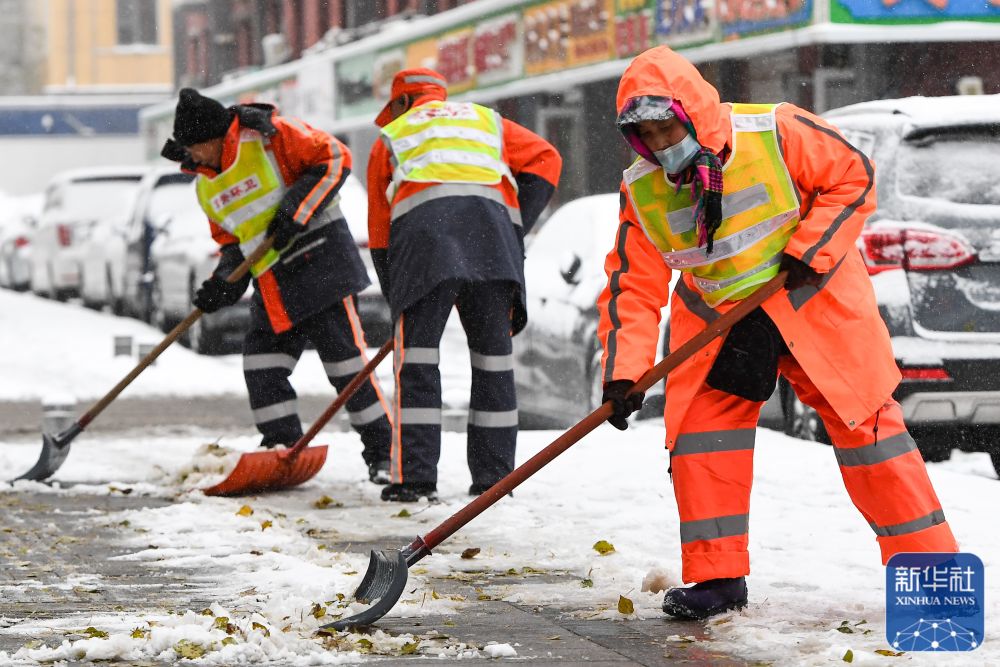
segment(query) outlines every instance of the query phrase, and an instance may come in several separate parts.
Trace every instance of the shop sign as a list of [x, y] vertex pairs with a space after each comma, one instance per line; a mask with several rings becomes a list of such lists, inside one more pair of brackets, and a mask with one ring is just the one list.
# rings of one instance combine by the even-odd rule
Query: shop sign
[[721, 26], [723, 39], [730, 39], [760, 33], [779, 31], [811, 23], [813, 12], [813, 0], [718, 0], [718, 20]]
[[[716, 24], [713, 0], [656, 0], [655, 31], [659, 43], [675, 46], [711, 41], [716, 33]], [[738, 0], [728, 0], [732, 4]], [[721, 0], [723, 4], [727, 1]]]
[[472, 54], [477, 86], [485, 86], [517, 78], [521, 74], [523, 66], [523, 44], [520, 38], [519, 13], [510, 13], [482, 22], [476, 27], [472, 47]]
[[651, 47], [652, 43], [654, 8], [658, 3], [653, 0], [615, 0], [615, 54], [617, 58], [622, 58], [637, 54]]
[[437, 58], [437, 71], [443, 75], [448, 82], [448, 89], [450, 93], [458, 93], [471, 89], [475, 84], [475, 72], [472, 62], [471, 48], [475, 31], [469, 27], [444, 34], [439, 40]]
[[922, 23], [955, 20], [1000, 20], [1000, 2], [991, 0], [831, 0], [831, 21], [837, 23], [882, 23], [891, 24]]
[[406, 68], [421, 68], [438, 69], [438, 37], [425, 39], [410, 43], [406, 47]]
[[564, 0], [556, 2], [547, 2], [524, 11], [524, 24], [525, 72], [530, 75], [539, 74], [609, 60], [614, 52], [614, 28], [612, 0]]

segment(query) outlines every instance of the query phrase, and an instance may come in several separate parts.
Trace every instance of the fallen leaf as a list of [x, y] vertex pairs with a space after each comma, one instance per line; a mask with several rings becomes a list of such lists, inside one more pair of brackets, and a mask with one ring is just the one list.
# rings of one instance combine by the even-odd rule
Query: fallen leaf
[[235, 638], [231, 636], [227, 636], [222, 640], [221, 644], [224, 646], [236, 644], [237, 642]]
[[130, 636], [135, 639], [142, 639], [148, 637], [150, 631], [137, 627], [132, 631]]
[[404, 643], [401, 649], [401, 655], [409, 655], [416, 654], [418, 650], [419, 646], [419, 641], [417, 642], [410, 642]]
[[108, 633], [97, 629], [95, 627], [89, 626], [80, 633], [89, 638], [108, 638]]
[[261, 522], [261, 530], [263, 531], [273, 526], [273, 524], [271, 520], [266, 520]]
[[315, 602], [309, 613], [317, 619], [323, 618], [326, 614], [327, 608]]
[[257, 589], [255, 587], [251, 587], [237, 593], [240, 596], [248, 596], [257, 594]]
[[848, 649], [842, 658], [843, 662], [852, 663], [854, 658], [853, 650]]
[[903, 652], [897, 652], [887, 649], [876, 649], [874, 652], [881, 655], [891, 657], [900, 657], [906, 654]]
[[250, 505], [243, 505], [236, 513], [237, 515], [242, 516], [251, 516], [254, 512]]
[[356, 643], [357, 646], [364, 651], [369, 651], [372, 649], [373, 645], [371, 641], [365, 638], [360, 638]]
[[252, 555], [259, 556], [263, 555], [263, 552], [258, 550], [251, 550], [249, 553]]
[[174, 645], [173, 649], [178, 656], [182, 658], [193, 659], [201, 658], [205, 655], [206, 651], [201, 645], [182, 638], [178, 643]]
[[407, 518], [413, 515], [405, 508], [399, 511], [399, 513], [395, 515], [393, 515], [394, 517], [403, 518]]
[[332, 507], [337, 508], [344, 507], [343, 503], [335, 500], [328, 496], [324, 495], [313, 503], [313, 507], [317, 509], [326, 509]]
[[559, 640], [562, 638], [558, 635], [553, 635], [555, 636], [548, 637], [545, 639], [550, 640]]
[[634, 604], [630, 599], [620, 595], [618, 603], [618, 610], [620, 614], [626, 615], [630, 615], [634, 613]]
[[600, 540], [593, 545], [593, 549], [601, 555], [606, 555], [615, 551], [614, 545], [605, 540]]
[[266, 637], [270, 637], [270, 632], [268, 628], [264, 625], [257, 622], [252, 622], [251, 629], [259, 631]]
[[581, 586], [585, 588], [592, 588], [594, 584], [591, 578], [586, 578], [581, 581]]
[[462, 559], [471, 559], [480, 553], [481, 549], [477, 547], [469, 548], [463, 550], [461, 556]]

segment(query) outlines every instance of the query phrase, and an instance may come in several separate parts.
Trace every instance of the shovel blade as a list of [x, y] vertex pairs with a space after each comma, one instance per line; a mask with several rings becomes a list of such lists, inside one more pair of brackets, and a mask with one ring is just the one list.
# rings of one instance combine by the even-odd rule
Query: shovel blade
[[390, 550], [376, 551], [372, 550], [369, 567], [353, 597], [361, 603], [373, 602], [369, 608], [355, 615], [324, 625], [321, 629], [336, 630], [343, 630], [370, 625], [387, 614], [402, 595], [408, 576], [408, 568], [405, 555], [399, 550]]
[[303, 448], [296, 457], [281, 456], [285, 452], [273, 451], [262, 451], [243, 454], [232, 472], [223, 480], [217, 484], [204, 490], [205, 494], [211, 496], [236, 496], [267, 491], [274, 491], [293, 487], [303, 483], [316, 475], [325, 463], [328, 447], [324, 446]]
[[23, 480], [42, 481], [52, 476], [61, 466], [69, 454], [71, 437], [63, 441], [59, 438], [43, 433], [43, 447], [39, 459], [29, 471], [12, 481]]

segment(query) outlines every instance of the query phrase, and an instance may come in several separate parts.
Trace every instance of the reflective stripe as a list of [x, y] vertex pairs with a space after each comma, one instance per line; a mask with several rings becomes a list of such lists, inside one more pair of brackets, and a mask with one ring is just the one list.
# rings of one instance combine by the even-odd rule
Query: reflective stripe
[[290, 371], [294, 369], [297, 363], [297, 359], [290, 355], [279, 353], [269, 353], [265, 354], [251, 354], [243, 356], [243, 368], [244, 372], [251, 371], [257, 371], [281, 368]]
[[518, 410], [502, 411], [492, 411], [474, 410], [470, 409], [468, 413], [468, 424], [479, 427], [496, 428], [505, 428], [518, 426]]
[[617, 335], [622, 326], [621, 319], [618, 310], [618, 297], [621, 293], [621, 276], [629, 271], [630, 265], [625, 249], [629, 232], [634, 228], [634, 224], [626, 222], [620, 225], [615, 253], [620, 262], [620, 268], [611, 273], [608, 283], [610, 294], [607, 310], [612, 327], [608, 334], [605, 349], [604, 373], [603, 380], [606, 383], [614, 380], [614, 367], [617, 357], [618, 346]]
[[254, 201], [231, 212], [224, 220], [222, 226], [231, 233], [235, 233], [236, 227], [256, 216], [279, 204], [284, 194], [284, 190], [274, 190]]
[[401, 416], [401, 425], [440, 425], [442, 421], [442, 412], [440, 408], [403, 408], [400, 410]]
[[697, 287], [704, 293], [709, 293], [724, 289], [739, 282], [779, 264], [783, 255], [780, 253], [765, 262], [754, 267], [747, 271], [723, 280], [712, 280], [696, 276], [692, 276]]
[[776, 124], [775, 117], [773, 112], [759, 114], [750, 114], [744, 113], [738, 114], [734, 114], [732, 124], [734, 129], [741, 132], [758, 132], [771, 131], [776, 129]]
[[[468, 151], [448, 149], [436, 149], [408, 159], [395, 170], [399, 173], [393, 175], [393, 183], [408, 179], [408, 174], [432, 164], [456, 164], [487, 168], [499, 173], [501, 177], [507, 175], [513, 183], [513, 177], [507, 164], [484, 154]], [[493, 182], [500, 182], [500, 178]]]
[[507, 210], [513, 224], [522, 226], [521, 211], [517, 208], [511, 207], [505, 200], [502, 192], [490, 186], [476, 184], [454, 183], [443, 183], [438, 185], [421, 190], [393, 205], [392, 210], [391, 221], [395, 221], [418, 206], [431, 200], [446, 197], [473, 196], [485, 198], [503, 205]]
[[440, 360], [440, 353], [438, 348], [424, 347], [406, 347], [403, 351], [403, 364], [430, 364], [437, 365]]
[[849, 467], [878, 464], [906, 454], [917, 449], [916, 443], [907, 431], [882, 440], [874, 444], [855, 448], [843, 448], [835, 447], [835, 456], [840, 466]]
[[434, 138], [456, 138], [481, 142], [499, 149], [502, 145], [501, 140], [497, 135], [473, 128], [457, 126], [434, 125], [418, 133], [392, 140], [392, 145], [397, 151], [401, 152], [415, 148], [426, 140]]
[[[739, 191], [723, 195], [722, 202], [722, 219], [724, 220], [746, 212], [752, 209], [770, 203], [770, 197], [766, 187], [762, 182]], [[667, 221], [673, 233], [679, 235], [695, 228], [695, 206], [667, 212]]]
[[328, 377], [342, 377], [356, 374], [364, 368], [364, 363], [360, 355], [358, 356], [335, 362], [324, 362], [323, 365]]
[[701, 297], [689, 287], [683, 279], [677, 282], [675, 289], [675, 293], [681, 298], [688, 310], [700, 318], [707, 323], [710, 323], [719, 317], [719, 313], [714, 309], [708, 306]]
[[690, 248], [684, 250], [661, 253], [665, 262], [670, 268], [680, 270], [698, 266], [711, 264], [738, 254], [779, 229], [790, 220], [797, 218], [798, 210], [791, 210], [763, 221], [729, 236], [714, 241], [714, 249], [710, 258], [707, 254], [707, 246]]
[[404, 83], [428, 83], [438, 85], [447, 88], [447, 82], [443, 79], [427, 75], [408, 75], [403, 78]]
[[715, 431], [695, 433], [687, 433], [679, 435], [674, 448], [671, 453], [671, 457], [693, 454], [701, 454], [754, 449], [756, 429], [739, 429], [737, 430]]
[[255, 409], [252, 412], [254, 420], [256, 424], [261, 424], [293, 415], [297, 415], [296, 399], [292, 399], [286, 401]]
[[357, 426], [365, 425], [387, 416], [385, 411], [380, 401], [377, 400], [368, 407], [358, 411], [348, 411], [349, 420], [352, 425]]
[[744, 535], [748, 533], [748, 514], [733, 515], [693, 521], [681, 522], [680, 527], [681, 541], [685, 544], [696, 541], [716, 539]]
[[878, 535], [884, 537], [889, 537], [906, 535], [921, 531], [946, 522], [943, 510], [938, 509], [927, 515], [904, 523], [881, 527], [873, 523], [870, 524], [874, 532]]
[[[324, 238], [319, 238], [299, 248], [295, 252], [287, 255], [283, 255], [280, 260], [282, 264], [287, 264], [303, 254], [308, 252], [326, 243], [328, 239]], [[292, 245], [299, 236], [306, 231], [313, 231], [311, 230], [302, 230], [304, 231], [295, 235], [289, 245]]]
[[474, 352], [470, 352], [471, 364], [473, 368], [485, 371], [494, 372], [500, 372], [513, 370], [514, 366], [514, 359], [513, 354], [499, 355], [485, 355]]

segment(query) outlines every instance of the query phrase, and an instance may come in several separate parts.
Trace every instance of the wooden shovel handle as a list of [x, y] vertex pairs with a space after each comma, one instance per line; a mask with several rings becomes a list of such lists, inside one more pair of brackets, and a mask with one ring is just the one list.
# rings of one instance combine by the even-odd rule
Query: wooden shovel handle
[[[99, 400], [76, 422], [82, 430], [94, 419], [141, 373], [156, 360], [156, 358], [199, 319], [204, 312], [196, 308], [166, 335], [162, 341], [140, 360], [138, 364], [117, 384], [103, 397]], [[226, 282], [234, 283], [242, 278], [256, 262], [260, 260], [271, 248], [273, 244], [273, 238], [267, 238], [226, 278]]]
[[[566, 431], [550, 444], [422, 538], [423, 544], [428, 552], [558, 456], [606, 420], [612, 415], [612, 404], [609, 400]], [[644, 373], [629, 392], [646, 391], [692, 355], [731, 327], [783, 287], [788, 273], [783, 271], [728, 311], [722, 314], [704, 329]]]

